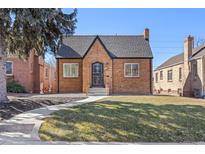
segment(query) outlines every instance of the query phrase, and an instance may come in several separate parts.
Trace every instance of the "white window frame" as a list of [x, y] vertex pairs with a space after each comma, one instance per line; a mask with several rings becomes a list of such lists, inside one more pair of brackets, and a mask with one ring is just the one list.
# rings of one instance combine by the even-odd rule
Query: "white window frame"
[[6, 61], [5, 64], [5, 72], [7, 72], [6, 68], [6, 64], [7, 62], [12, 64], [11, 69], [12, 67], [12, 73], [10, 74], [8, 74], [6, 73], [7, 76], [13, 76], [13, 65], [13, 61]]
[[[179, 81], [182, 81], [182, 67], [179, 67]], [[181, 77], [181, 78], [180, 79], [180, 77]]]
[[[68, 63], [63, 63], [63, 77], [66, 78], [78, 78], [79, 76], [79, 63]], [[75, 64], [76, 65], [77, 64], [78, 68], [77, 66], [77, 75], [75, 76], [66, 76], [64, 73], [64, 66], [67, 65], [72, 65]]]
[[162, 80], [163, 80], [163, 71], [162, 69], [159, 73], [159, 79]]
[[198, 74], [198, 65], [196, 60], [192, 65], [193, 74], [193, 78], [196, 79]]
[[155, 80], [157, 84], [159, 80], [159, 74], [161, 73], [156, 72], [155, 75]]
[[[139, 63], [124, 63], [124, 77], [131, 78], [136, 77], [140, 77], [140, 67]], [[137, 64], [138, 66], [138, 72], [137, 76], [133, 76], [132, 73], [132, 71], [131, 72], [131, 76], [126, 75], [126, 69], [125, 71], [126, 67], [127, 64], [131, 64], [131, 70], [132, 70], [132, 66], [133, 64]]]
[[[171, 69], [167, 71], [167, 80], [168, 82], [172, 82], [173, 81], [173, 70]], [[169, 77], [169, 71], [171, 71], [171, 77], [172, 79], [170, 81], [169, 79], [168, 75]]]

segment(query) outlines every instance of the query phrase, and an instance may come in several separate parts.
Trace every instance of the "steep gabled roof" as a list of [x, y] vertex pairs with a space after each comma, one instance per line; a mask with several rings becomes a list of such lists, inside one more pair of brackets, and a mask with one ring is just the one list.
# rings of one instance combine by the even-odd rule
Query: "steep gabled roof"
[[[170, 58], [163, 63], [154, 70], [157, 70], [171, 66], [179, 64], [184, 62], [184, 53], [180, 53], [182, 54], [179, 54]], [[192, 53], [193, 53], [191, 57], [190, 56], [190, 60], [196, 59], [201, 57], [204, 56], [205, 56], [205, 45], [201, 45], [201, 46], [194, 48], [193, 47]]]
[[58, 52], [56, 57], [59, 58], [83, 58], [86, 53], [92, 44], [94, 40], [98, 38], [106, 49], [109, 55], [113, 58], [153, 58], [151, 48], [148, 41], [146, 41], [142, 35], [131, 36], [113, 35], [101, 35], [97, 36], [87, 35], [77, 35], [75, 36], [64, 37], [62, 46], [60, 48]]

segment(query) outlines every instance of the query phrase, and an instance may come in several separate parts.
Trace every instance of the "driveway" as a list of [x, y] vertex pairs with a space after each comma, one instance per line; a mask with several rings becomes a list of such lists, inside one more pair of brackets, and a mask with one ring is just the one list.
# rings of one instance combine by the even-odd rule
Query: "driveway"
[[[82, 100], [68, 102], [68, 103], [58, 105], [48, 106], [33, 110], [19, 114], [7, 120], [3, 120], [0, 124], [0, 144], [49, 144], [52, 142], [43, 143], [45, 142], [40, 141], [40, 139], [38, 135], [38, 131], [40, 126], [42, 122], [42, 119], [46, 117], [53, 112], [70, 107], [96, 101], [96, 100], [104, 98], [106, 96], [91, 96], [87, 98]], [[28, 96], [31, 97], [48, 97], [44, 95], [39, 95], [41, 96]], [[63, 94], [57, 94], [61, 96], [61, 97], [65, 95], [67, 98], [67, 95]], [[56, 94], [55, 97], [53, 95], [49, 95], [49, 97], [53, 97], [56, 98]], [[17, 96], [10, 96], [10, 100], [11, 99], [13, 98]]]

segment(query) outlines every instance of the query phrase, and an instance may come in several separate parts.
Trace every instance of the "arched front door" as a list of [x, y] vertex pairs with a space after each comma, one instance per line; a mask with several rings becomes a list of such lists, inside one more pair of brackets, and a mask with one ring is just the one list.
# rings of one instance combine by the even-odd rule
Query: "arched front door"
[[103, 73], [104, 75], [103, 70], [103, 64], [98, 62], [94, 63], [92, 65], [92, 86], [95, 87], [103, 87], [104, 85], [104, 79], [103, 75], [104, 77]]

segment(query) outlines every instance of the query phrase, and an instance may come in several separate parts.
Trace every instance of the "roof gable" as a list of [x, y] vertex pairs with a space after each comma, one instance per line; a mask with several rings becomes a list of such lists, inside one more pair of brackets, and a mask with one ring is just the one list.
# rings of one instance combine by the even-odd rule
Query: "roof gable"
[[84, 58], [89, 49], [92, 45], [95, 40], [96, 39], [100, 39], [99, 40], [111, 58], [153, 58], [151, 48], [149, 44], [149, 42], [144, 39], [143, 35], [130, 36], [114, 35], [101, 35], [97, 36], [87, 35], [79, 35], [75, 36], [76, 35], [72, 36], [66, 37], [63, 39], [63, 43], [60, 48], [58, 52], [56, 57], [59, 58]]
[[98, 40], [106, 52], [111, 59], [112, 57], [107, 49], [99, 37], [100, 36], [96, 36], [96, 37], [93, 41], [84, 55], [83, 58], [87, 55], [90, 50], [97, 40]]

